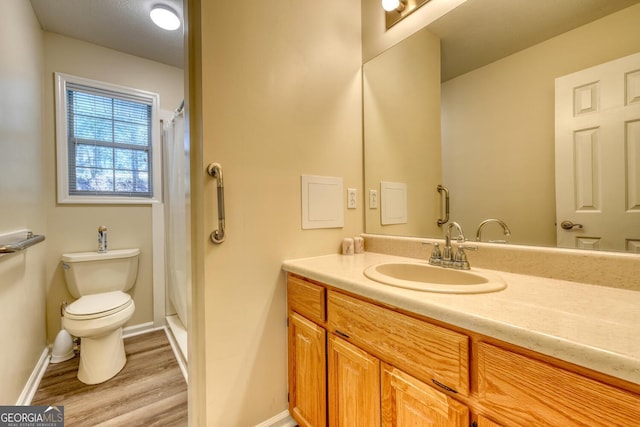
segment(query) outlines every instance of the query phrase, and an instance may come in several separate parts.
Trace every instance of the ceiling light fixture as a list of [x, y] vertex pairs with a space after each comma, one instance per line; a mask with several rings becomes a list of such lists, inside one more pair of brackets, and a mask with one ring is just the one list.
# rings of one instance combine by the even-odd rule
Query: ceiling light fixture
[[176, 30], [180, 27], [181, 24], [180, 19], [175, 11], [169, 7], [164, 5], [155, 5], [150, 12], [150, 17], [153, 22], [159, 27], [163, 29], [171, 31]]

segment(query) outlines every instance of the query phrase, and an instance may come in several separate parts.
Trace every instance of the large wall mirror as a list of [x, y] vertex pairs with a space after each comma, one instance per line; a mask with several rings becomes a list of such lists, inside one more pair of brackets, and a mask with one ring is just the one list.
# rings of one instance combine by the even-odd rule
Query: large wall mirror
[[[558, 218], [556, 214], [556, 179], [571, 167], [556, 162], [555, 135], [555, 83], [557, 78], [640, 52], [640, 1], [610, 0], [523, 1], [470, 0], [363, 64], [364, 125], [365, 219], [367, 233], [435, 238], [442, 238], [444, 229], [435, 223], [441, 215], [441, 194], [436, 190], [439, 183], [450, 191], [450, 220], [460, 223], [468, 240], [475, 240], [478, 226], [486, 219], [497, 217], [508, 225], [512, 235], [506, 237], [498, 223], [488, 224], [482, 230], [482, 239], [538, 246], [558, 246], [558, 233], [568, 233], [572, 242], [579, 236], [591, 237], [589, 227], [566, 230], [559, 226], [562, 219], [578, 223], [580, 218]], [[628, 238], [621, 246], [599, 241], [591, 249], [640, 252], [640, 205], [625, 208], [634, 219], [625, 226]], [[400, 185], [407, 204], [394, 220], [383, 196], [388, 186]], [[625, 161], [623, 168], [637, 168], [640, 163], [640, 151]], [[640, 196], [640, 172], [628, 182]], [[402, 202], [402, 197], [387, 197], [386, 201]], [[601, 176], [595, 176], [594, 185], [603, 185]], [[640, 129], [638, 125], [638, 141], [633, 143], [640, 150]], [[377, 197], [375, 207], [371, 206], [372, 196]], [[601, 142], [598, 149], [607, 150]]]

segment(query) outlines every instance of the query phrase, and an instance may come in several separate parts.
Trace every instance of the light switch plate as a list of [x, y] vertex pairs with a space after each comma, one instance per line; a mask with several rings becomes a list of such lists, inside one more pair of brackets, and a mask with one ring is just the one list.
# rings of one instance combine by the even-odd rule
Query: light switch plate
[[373, 189], [369, 190], [369, 208], [372, 209], [377, 209], [378, 205], [378, 197], [377, 190]]
[[348, 188], [347, 193], [347, 208], [350, 209], [355, 209], [357, 205], [357, 190], [353, 188]]

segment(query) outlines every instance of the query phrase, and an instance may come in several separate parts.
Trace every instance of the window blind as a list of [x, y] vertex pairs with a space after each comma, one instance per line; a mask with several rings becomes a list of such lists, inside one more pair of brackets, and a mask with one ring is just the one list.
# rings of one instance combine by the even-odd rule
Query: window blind
[[69, 195], [153, 197], [152, 136], [152, 99], [66, 82], [69, 185]]

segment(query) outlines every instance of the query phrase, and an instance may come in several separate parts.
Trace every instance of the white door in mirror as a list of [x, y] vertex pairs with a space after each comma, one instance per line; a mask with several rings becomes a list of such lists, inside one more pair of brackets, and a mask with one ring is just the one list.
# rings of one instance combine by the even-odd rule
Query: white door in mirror
[[[557, 247], [636, 252], [640, 254], [640, 52], [556, 79], [555, 143], [556, 167], [556, 209]], [[568, 222], [583, 226], [567, 227]]]

